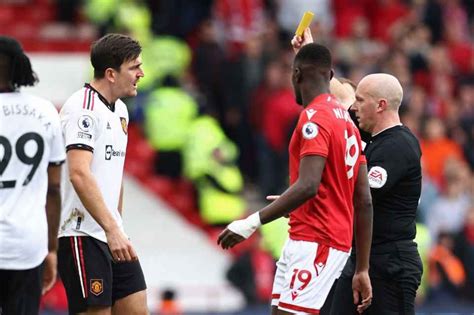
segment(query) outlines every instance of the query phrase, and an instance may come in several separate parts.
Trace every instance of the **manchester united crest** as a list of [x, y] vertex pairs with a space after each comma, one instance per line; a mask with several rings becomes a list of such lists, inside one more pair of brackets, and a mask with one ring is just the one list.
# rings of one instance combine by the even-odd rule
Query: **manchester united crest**
[[126, 136], [128, 132], [128, 127], [126, 118], [122, 117], [120, 117], [121, 124], [123, 131], [125, 134]]
[[103, 280], [101, 279], [91, 279], [90, 282], [90, 292], [96, 296], [98, 296], [103, 293]]

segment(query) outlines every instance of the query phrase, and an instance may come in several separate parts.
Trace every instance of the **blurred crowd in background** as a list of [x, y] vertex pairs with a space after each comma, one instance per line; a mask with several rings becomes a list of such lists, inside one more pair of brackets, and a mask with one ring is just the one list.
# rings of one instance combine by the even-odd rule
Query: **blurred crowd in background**
[[[287, 159], [288, 142], [301, 108], [295, 103], [290, 79], [293, 56], [290, 41], [304, 11], [311, 10], [316, 14], [311, 27], [314, 41], [328, 45], [334, 57], [336, 76], [349, 79], [356, 84], [367, 73], [384, 72], [392, 74], [400, 80], [404, 90], [401, 112], [402, 122], [418, 136], [422, 146], [423, 190], [418, 213], [418, 243], [425, 265], [424, 279], [419, 294], [419, 302], [459, 300], [474, 301], [474, 7], [472, 0], [174, 0], [165, 1], [110, 0], [57, 1], [57, 20], [73, 26], [86, 21], [94, 26], [97, 37], [108, 32], [127, 33], [139, 40], [143, 47], [143, 66], [146, 76], [139, 84], [139, 97], [128, 102], [132, 123], [140, 129], [154, 153], [153, 168], [156, 175], [173, 181], [185, 178], [194, 185], [200, 215], [205, 223], [212, 226], [222, 226], [246, 213], [248, 209], [243, 193], [244, 187], [256, 192], [262, 202], [268, 194], [279, 194], [288, 186]], [[229, 273], [229, 279], [242, 289], [250, 303], [265, 299], [265, 283], [260, 296], [241, 278], [232, 276], [239, 270], [251, 267], [258, 275], [267, 264], [255, 264], [253, 257], [237, 257], [236, 266]], [[274, 238], [284, 239], [284, 223], [263, 236], [271, 244]], [[252, 284], [264, 281], [255, 276], [248, 280]], [[275, 258], [279, 248], [269, 248]]]

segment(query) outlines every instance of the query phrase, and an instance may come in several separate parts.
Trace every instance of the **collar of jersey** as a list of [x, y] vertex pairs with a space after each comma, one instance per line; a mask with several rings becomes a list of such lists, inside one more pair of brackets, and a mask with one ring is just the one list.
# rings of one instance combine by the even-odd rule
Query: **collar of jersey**
[[107, 108], [113, 112], [115, 111], [115, 102], [113, 103], [109, 103], [105, 97], [100, 94], [100, 92], [93, 88], [89, 83], [85, 83], [84, 87], [92, 90], [97, 93], [97, 94], [99, 98], [104, 104]]
[[335, 98], [334, 96], [328, 93], [324, 93], [317, 96], [306, 106], [306, 109], [317, 104], [321, 103], [325, 103], [328, 101], [328, 97], [332, 98], [331, 99]]
[[390, 126], [380, 131], [373, 135], [372, 134], [372, 138], [374, 138], [380, 135], [385, 132], [396, 128], [396, 127], [400, 127], [404, 125], [401, 124], [395, 124], [397, 125]]

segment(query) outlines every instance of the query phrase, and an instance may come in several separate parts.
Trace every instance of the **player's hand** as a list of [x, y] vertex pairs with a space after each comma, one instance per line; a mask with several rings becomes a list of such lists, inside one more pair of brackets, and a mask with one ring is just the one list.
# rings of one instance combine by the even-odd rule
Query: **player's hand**
[[233, 247], [237, 244], [245, 240], [245, 238], [240, 235], [233, 232], [226, 228], [225, 230], [221, 232], [219, 236], [218, 235], [217, 244], [219, 245], [224, 249], [228, 249]]
[[353, 277], [352, 285], [353, 291], [353, 300], [355, 305], [357, 305], [357, 310], [360, 314], [370, 306], [372, 301], [372, 289], [369, 276], [368, 271], [362, 271], [360, 272], [356, 272]]
[[266, 200], [271, 201], [277, 200], [280, 196], [281, 195], [268, 195], [267, 197], [266, 195]]
[[118, 227], [110, 231], [106, 231], [107, 243], [112, 254], [114, 260], [118, 262], [123, 262], [137, 260], [138, 258], [136, 253], [131, 243], [123, 232], [122, 232]]
[[44, 263], [44, 267], [42, 285], [42, 293], [43, 295], [47, 293], [54, 285], [56, 281], [57, 277], [57, 253], [55, 252], [49, 252], [46, 257]]
[[310, 28], [309, 27], [304, 30], [303, 36], [299, 36], [295, 35], [291, 41], [291, 44], [295, 54], [305, 45], [314, 42], [313, 39]]

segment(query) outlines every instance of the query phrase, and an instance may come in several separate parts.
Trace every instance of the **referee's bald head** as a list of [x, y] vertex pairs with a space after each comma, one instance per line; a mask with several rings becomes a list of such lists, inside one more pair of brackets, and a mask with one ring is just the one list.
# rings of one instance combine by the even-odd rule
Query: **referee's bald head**
[[388, 105], [388, 109], [398, 111], [402, 101], [403, 97], [403, 89], [398, 79], [394, 76], [389, 74], [383, 73], [376, 73], [374, 74], [370, 74], [364, 77], [359, 83], [358, 87], [365, 87], [367, 92], [373, 97], [377, 99], [385, 99]]

